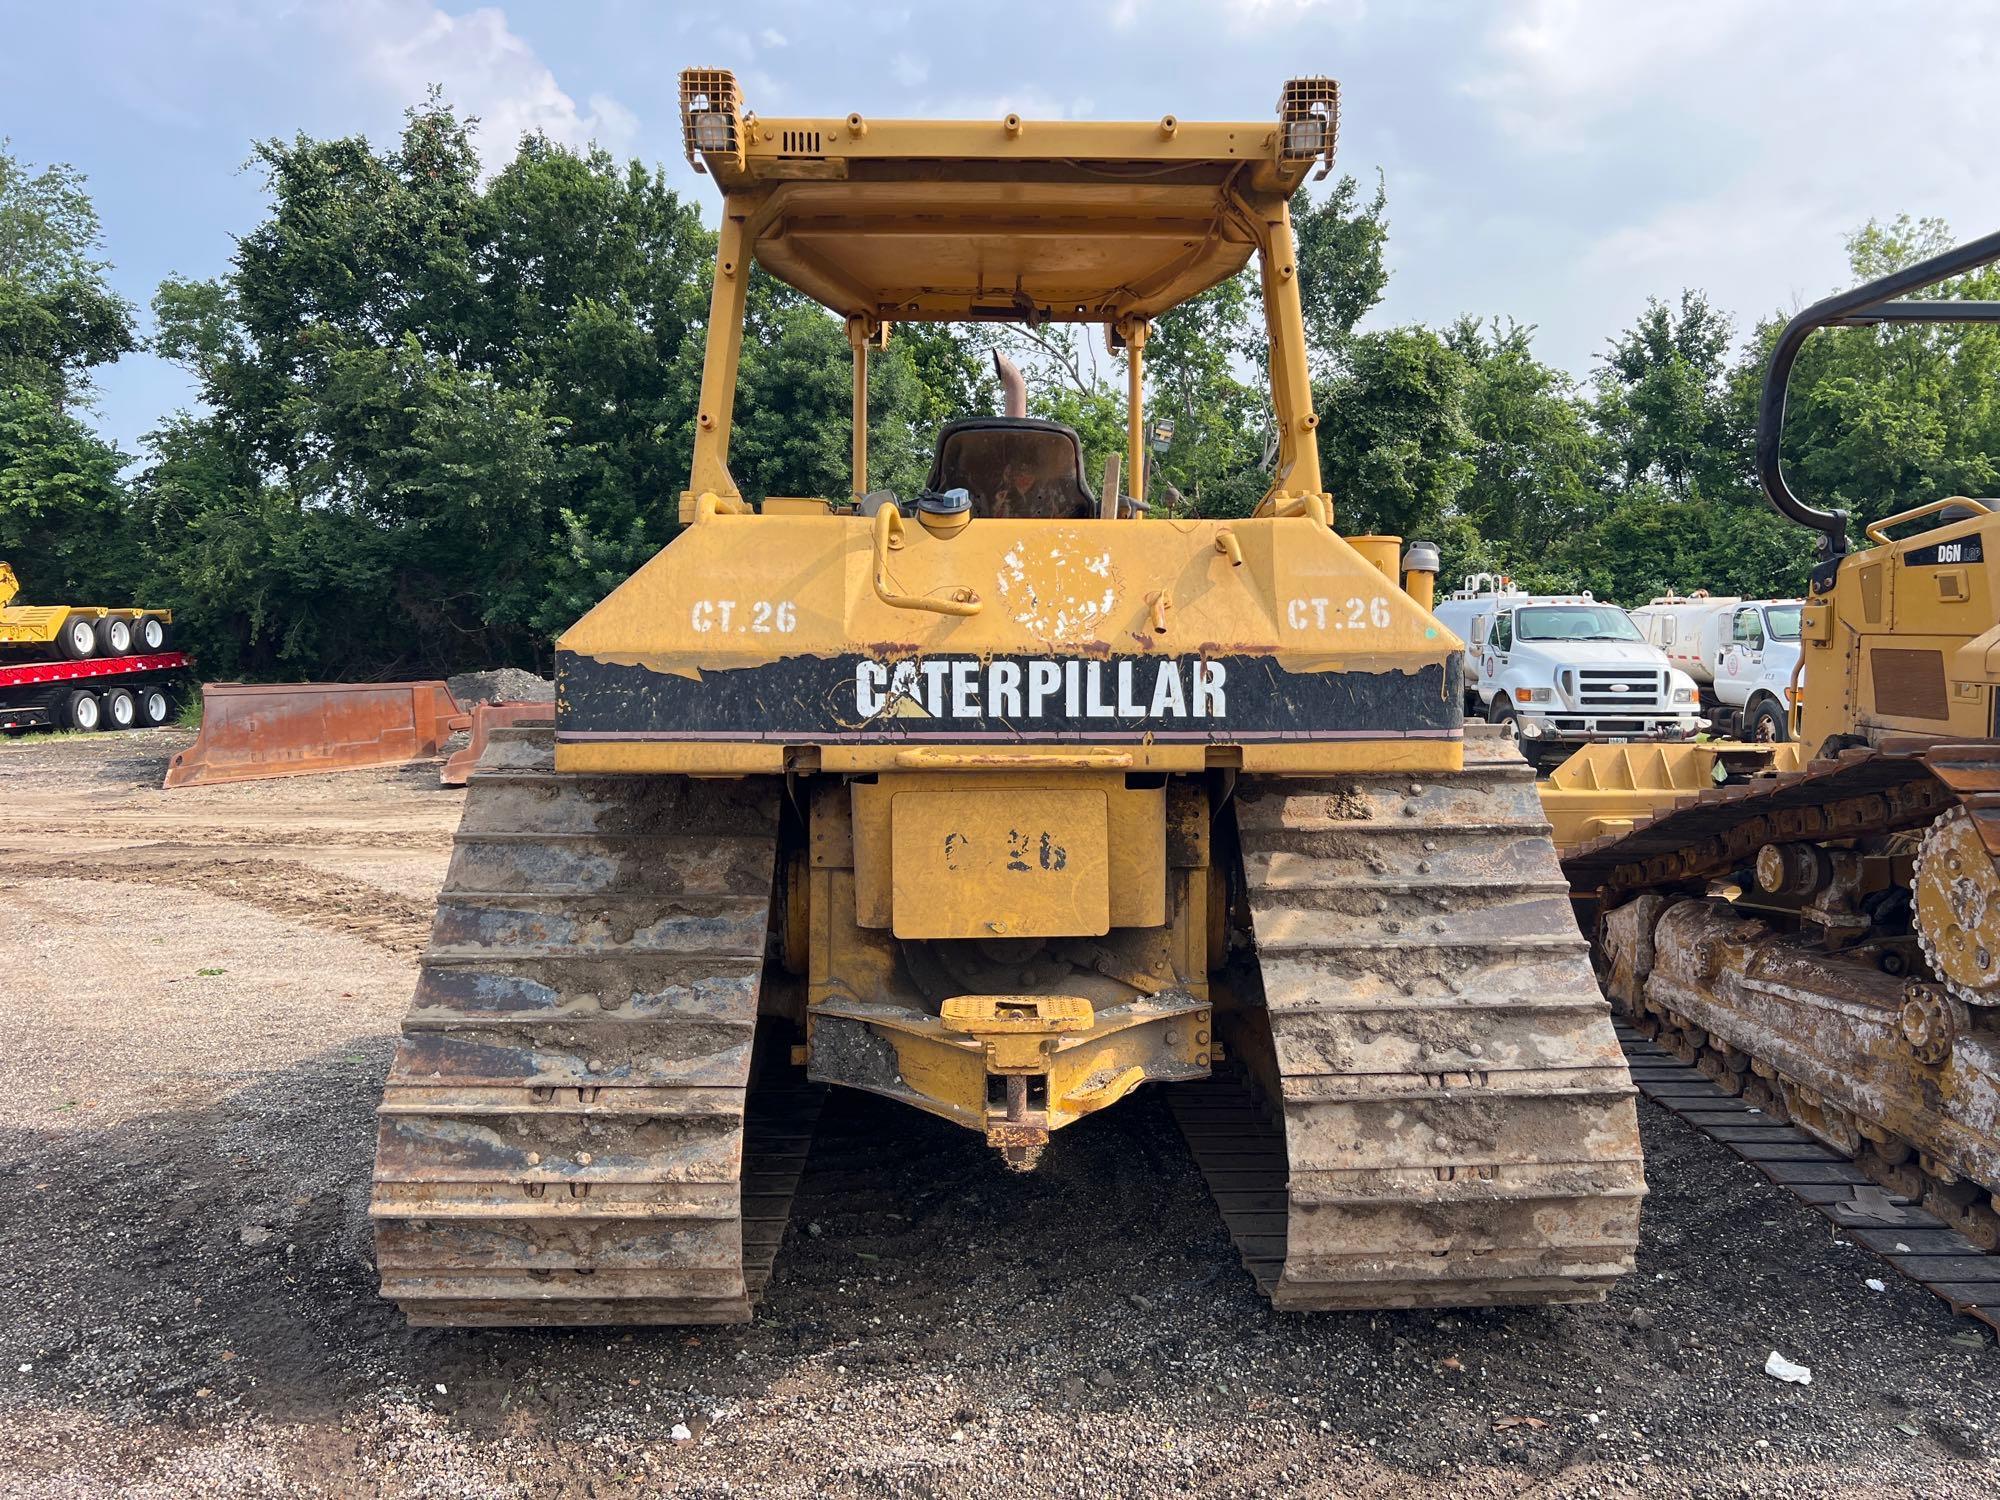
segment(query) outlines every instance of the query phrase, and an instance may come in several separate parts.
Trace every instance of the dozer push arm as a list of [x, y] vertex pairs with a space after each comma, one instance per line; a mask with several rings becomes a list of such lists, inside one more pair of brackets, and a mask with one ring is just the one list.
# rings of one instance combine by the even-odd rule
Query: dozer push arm
[[1906, 294], [2000, 260], [2000, 232], [1995, 232], [1811, 305], [1788, 323], [1773, 348], [1761, 394], [1757, 439], [1757, 470], [1767, 498], [1780, 515], [1823, 534], [1828, 562], [1837, 561], [1849, 548], [1845, 512], [1815, 507], [1799, 499], [1789, 487], [1782, 468], [1781, 447], [1789, 375], [1806, 338], [1822, 327], [1861, 327], [1885, 323], [2000, 322], [2000, 302], [1895, 300]]

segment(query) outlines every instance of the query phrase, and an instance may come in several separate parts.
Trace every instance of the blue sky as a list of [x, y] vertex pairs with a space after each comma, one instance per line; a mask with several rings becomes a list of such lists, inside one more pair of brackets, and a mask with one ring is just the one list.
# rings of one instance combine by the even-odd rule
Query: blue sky
[[[661, 162], [713, 220], [713, 189], [680, 160], [673, 80], [686, 64], [733, 66], [760, 113], [1137, 118], [1266, 118], [1287, 75], [1330, 72], [1343, 84], [1342, 169], [1388, 182], [1393, 280], [1375, 323], [1442, 322], [1465, 310], [1535, 323], [1543, 356], [1581, 375], [1651, 296], [1699, 285], [1746, 325], [1844, 284], [1843, 235], [1873, 215], [1937, 214], [1967, 239], [2000, 218], [2000, 167], [1989, 100], [2000, 69], [2000, 0], [1889, 4], [1828, 0], [1597, 0], [1399, 0], [1014, 0], [995, 6], [764, 1], [755, 7], [611, 0], [477, 5], [421, 0], [254, 4], [247, 0], [0, 0], [0, 132], [28, 162], [70, 161], [90, 176], [120, 290], [143, 308], [163, 275], [215, 276], [262, 209], [260, 182], [242, 169], [252, 140], [272, 135], [361, 133], [386, 141], [429, 82], [483, 121], [482, 150], [497, 163], [524, 128]], [[102, 428], [126, 448], [190, 394], [180, 371], [140, 354], [100, 378]]]

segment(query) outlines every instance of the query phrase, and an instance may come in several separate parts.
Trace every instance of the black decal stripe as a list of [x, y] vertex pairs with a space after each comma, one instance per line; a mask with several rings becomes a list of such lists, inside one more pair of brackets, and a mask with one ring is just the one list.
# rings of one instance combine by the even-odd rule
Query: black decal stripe
[[556, 735], [563, 742], [724, 741], [781, 743], [874, 742], [885, 740], [920, 740], [959, 743], [995, 742], [1018, 743], [1030, 738], [1038, 740], [1129, 742], [1172, 742], [1363, 741], [1415, 739], [1463, 739], [1463, 729], [1415, 729], [1367, 731], [1238, 731], [1221, 728], [1206, 732], [1133, 732], [1088, 730], [1027, 734], [998, 731], [825, 731], [802, 733], [703, 731], [607, 731], [563, 730]]
[[1951, 566], [1983, 563], [1983, 538], [1974, 534], [1955, 541], [1935, 543], [1905, 552], [1902, 559], [1905, 565], [1916, 567]]
[[[566, 740], [744, 740], [791, 743], [919, 740], [1032, 742], [1137, 740], [1215, 742], [1327, 739], [1453, 738], [1463, 725], [1459, 653], [1411, 672], [1290, 672], [1269, 656], [1080, 658], [936, 656], [931, 663], [978, 660], [982, 699], [988, 669], [994, 662], [1013, 662], [1025, 670], [1030, 661], [1099, 661], [1106, 677], [1126, 660], [1141, 668], [1144, 691], [1133, 696], [1150, 702], [1152, 679], [1164, 661], [1178, 670], [1191, 708], [1198, 664], [1221, 666], [1224, 712], [1208, 718], [1189, 714], [1141, 715], [937, 716], [882, 713], [864, 721], [857, 716], [856, 669], [864, 663], [893, 670], [896, 664], [862, 656], [790, 657], [732, 670], [704, 671], [696, 679], [559, 652], [558, 736]], [[1059, 690], [1043, 707], [1061, 710], [1065, 696]], [[1112, 682], [1105, 682], [1105, 698], [1116, 698]]]

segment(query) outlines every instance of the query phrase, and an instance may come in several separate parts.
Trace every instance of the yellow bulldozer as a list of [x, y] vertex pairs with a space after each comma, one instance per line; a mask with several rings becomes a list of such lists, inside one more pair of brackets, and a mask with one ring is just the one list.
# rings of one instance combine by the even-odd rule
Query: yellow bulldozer
[[[1850, 550], [1847, 516], [1809, 505], [1793, 494], [1779, 456], [1789, 375], [1803, 343], [1821, 327], [2000, 322], [2000, 303], [1907, 296], [2000, 259], [1996, 233], [1818, 303], [1793, 318], [1776, 343], [1763, 387], [1757, 449], [1760, 479], [1772, 505], [1823, 538], [1801, 622], [1802, 660], [1789, 728], [1810, 759], [1757, 774], [1726, 762], [1756, 747], [1681, 747], [1632, 779], [1623, 818], [1608, 783], [1591, 786], [1592, 815], [1621, 830], [1583, 842], [1564, 859], [1614, 1000], [1645, 1033], [1734, 1093], [1845, 1152], [1889, 1190], [1913, 1199], [1983, 1248], [2000, 1249], [2000, 792], [2000, 520], [1993, 500], [1938, 498], [1867, 526], [1865, 549]], [[1556, 804], [1581, 809], [1582, 783], [1556, 788]]]
[[[382, 1289], [421, 1324], [739, 1322], [767, 1277], [826, 1088], [863, 1090], [982, 1134], [1009, 1166], [1027, 1171], [1073, 1127], [1144, 1088], [1164, 1089], [1249, 1271], [1279, 1307], [1327, 1309], [1592, 1301], [1631, 1266], [1643, 1186], [1633, 1092], [1527, 769], [1511, 745], [1462, 724], [1461, 643], [1429, 613], [1435, 549], [1336, 533], [1319, 466], [1289, 202], [1334, 156], [1339, 92], [1326, 78], [1287, 82], [1272, 118], [1234, 123], [758, 117], [726, 71], [685, 72], [679, 89], [688, 154], [723, 192], [691, 477], [674, 540], [560, 638], [553, 723], [500, 730], [472, 779], [434, 931], [383, 1096], [372, 1205]], [[1094, 492], [1073, 430], [1014, 414], [952, 422], [917, 494], [870, 489], [867, 418], [870, 354], [900, 321], [1096, 324], [1129, 366], [1129, 481], [1146, 463], [1144, 355], [1152, 319], [1256, 263], [1266, 318], [1276, 457], [1269, 494], [1242, 520], [1149, 517], [1142, 481]], [[853, 353], [851, 492], [749, 499], [729, 466], [732, 415], [753, 263], [843, 318]]]

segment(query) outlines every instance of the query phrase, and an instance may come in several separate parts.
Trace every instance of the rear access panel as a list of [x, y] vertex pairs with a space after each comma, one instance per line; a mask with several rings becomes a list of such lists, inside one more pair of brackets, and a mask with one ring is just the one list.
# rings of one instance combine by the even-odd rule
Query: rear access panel
[[900, 791], [892, 797], [892, 931], [902, 939], [994, 938], [1104, 935], [1110, 930], [1109, 816], [1105, 792], [1085, 789], [1008, 788], [1003, 795], [992, 790]]

